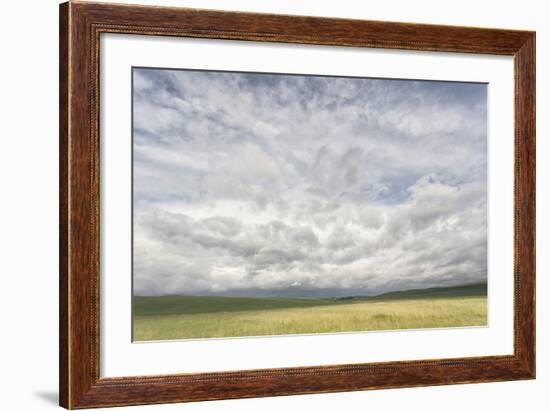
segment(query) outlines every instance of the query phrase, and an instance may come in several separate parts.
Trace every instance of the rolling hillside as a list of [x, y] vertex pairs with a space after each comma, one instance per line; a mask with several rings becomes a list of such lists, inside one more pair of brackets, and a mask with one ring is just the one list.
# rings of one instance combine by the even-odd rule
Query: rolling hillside
[[333, 333], [342, 332], [472, 326], [481, 326], [487, 324], [487, 311], [486, 284], [456, 287], [436, 288], [395, 292], [370, 297], [354, 296], [335, 299], [228, 297], [212, 296], [179, 296], [133, 297], [133, 328], [135, 341], [199, 338], [210, 338], [291, 334]]

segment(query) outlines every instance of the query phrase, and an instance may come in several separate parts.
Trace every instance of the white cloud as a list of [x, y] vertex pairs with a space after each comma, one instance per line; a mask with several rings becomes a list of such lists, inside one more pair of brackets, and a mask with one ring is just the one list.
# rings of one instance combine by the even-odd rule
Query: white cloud
[[391, 289], [458, 284], [486, 280], [486, 90], [484, 85], [445, 83], [137, 69], [134, 75], [134, 289], [137, 294], [282, 293], [374, 293]]

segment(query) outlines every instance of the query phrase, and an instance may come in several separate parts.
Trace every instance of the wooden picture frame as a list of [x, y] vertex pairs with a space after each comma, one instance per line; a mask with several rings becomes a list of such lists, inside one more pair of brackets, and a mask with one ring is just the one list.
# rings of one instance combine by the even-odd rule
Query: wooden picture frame
[[[60, 405], [70, 409], [316, 393], [529, 379], [535, 378], [535, 32], [504, 30], [246, 13], [239, 13], [177, 8], [70, 2], [60, 5], [60, 352]], [[515, 76], [515, 119], [514, 322], [514, 355], [325, 366], [117, 378], [100, 378], [99, 365], [99, 248], [100, 244], [99, 197], [99, 55], [101, 33], [109, 33], [258, 41], [446, 52], [477, 53], [513, 56]]]

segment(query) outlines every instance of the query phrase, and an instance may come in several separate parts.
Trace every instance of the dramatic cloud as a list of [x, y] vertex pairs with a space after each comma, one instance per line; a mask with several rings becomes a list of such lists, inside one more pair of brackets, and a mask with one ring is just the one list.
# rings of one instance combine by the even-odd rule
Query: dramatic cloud
[[140, 295], [184, 294], [334, 296], [378, 293], [391, 290], [481, 282], [486, 280], [487, 227], [486, 174], [486, 85], [480, 84], [146, 69], [134, 69], [134, 292]]

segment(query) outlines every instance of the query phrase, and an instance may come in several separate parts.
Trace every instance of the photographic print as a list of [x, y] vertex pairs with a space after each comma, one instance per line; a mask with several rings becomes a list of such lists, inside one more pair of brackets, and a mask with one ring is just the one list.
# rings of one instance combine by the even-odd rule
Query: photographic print
[[67, 409], [139, 405], [534, 379], [536, 375], [536, 143], [536, 33], [532, 31], [209, 10], [66, 1], [59, 9], [59, 404]]
[[132, 72], [133, 240], [133, 341], [264, 336], [483, 326], [487, 326], [487, 83], [391, 79], [134, 67]]

